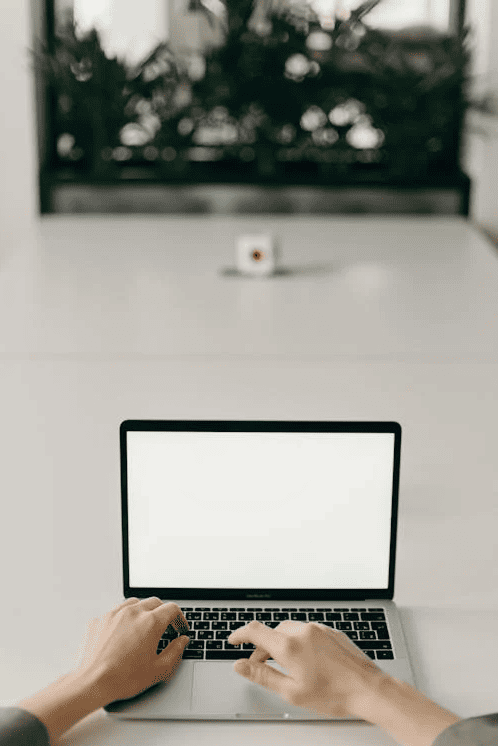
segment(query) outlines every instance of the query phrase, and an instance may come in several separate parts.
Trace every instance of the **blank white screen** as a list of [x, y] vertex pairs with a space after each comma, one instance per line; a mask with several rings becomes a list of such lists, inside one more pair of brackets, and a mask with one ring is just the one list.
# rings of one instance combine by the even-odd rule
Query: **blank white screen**
[[129, 564], [130, 587], [179, 588], [338, 589], [387, 588], [388, 582], [394, 451], [394, 433], [312, 433], [140, 432], [127, 432]]

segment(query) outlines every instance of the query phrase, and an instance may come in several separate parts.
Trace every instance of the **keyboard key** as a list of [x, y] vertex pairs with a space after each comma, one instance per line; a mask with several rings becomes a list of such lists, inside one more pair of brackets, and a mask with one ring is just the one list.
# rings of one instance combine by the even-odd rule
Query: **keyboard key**
[[219, 640], [225, 640], [230, 636], [231, 632], [230, 630], [225, 630], [221, 631], [216, 631], [215, 637]]
[[267, 612], [263, 612], [261, 613], [257, 613], [256, 616], [256, 620], [259, 621], [271, 620], [271, 613]]
[[219, 649], [223, 649], [223, 642], [220, 640], [210, 640], [206, 642], [206, 650]]
[[[213, 630], [227, 630], [228, 626], [228, 622], [212, 622], [211, 626]], [[367, 627], [368, 629], [368, 625], [367, 623]]]
[[187, 612], [185, 615], [186, 620], [188, 621], [201, 620], [201, 613], [193, 612]]
[[352, 626], [351, 622], [336, 622], [336, 629], [344, 631], [345, 630], [352, 630]]
[[204, 657], [204, 651], [202, 650], [191, 650], [188, 648], [184, 650], [183, 655], [183, 659], [191, 659], [202, 660]]
[[361, 620], [364, 621], [385, 621], [385, 616], [383, 612], [379, 613], [361, 613]]
[[377, 630], [382, 629], [387, 629], [387, 625], [386, 621], [378, 622], [379, 621], [375, 622], [376, 621], [372, 622], [369, 622], [371, 629]]
[[201, 640], [214, 639], [214, 635], [215, 635], [214, 631], [208, 630], [210, 631], [199, 631], [198, 635], [198, 639]]
[[375, 651], [371, 650], [368, 650], [364, 651], [366, 655], [368, 655], [370, 658], [375, 659]]
[[238, 618], [239, 620], [248, 621], [254, 620], [254, 614], [251, 612], [244, 612], [238, 614]]
[[273, 615], [273, 619], [276, 621], [282, 621], [289, 620], [289, 615], [288, 613], [280, 612], [275, 612]]
[[163, 648], [167, 647], [167, 645], [175, 639], [179, 635], [175, 635], [175, 636], [161, 638], [161, 641], [164, 643]]
[[356, 645], [363, 650], [371, 649], [382, 650], [392, 650], [391, 641], [368, 640], [370, 641], [363, 640], [354, 641]]
[[306, 621], [306, 614], [304, 613], [291, 613], [291, 620], [296, 621]]
[[[253, 651], [249, 650], [231, 649], [227, 649], [225, 650], [206, 650], [205, 656], [207, 660], [236, 660], [240, 658], [249, 658]], [[192, 652], [198, 652], [197, 650]]]
[[382, 650], [377, 650], [377, 659], [381, 660], [384, 659], [393, 659], [394, 657], [392, 651]]
[[200, 622], [194, 622], [193, 626], [195, 630], [206, 630], [210, 629], [210, 623], [208, 622], [202, 622], [198, 621]]
[[245, 626], [245, 623], [242, 621], [235, 621], [229, 623], [229, 629], [233, 631], [241, 627]]
[[309, 616], [309, 620], [310, 622], [314, 621], [319, 622], [324, 621], [325, 618], [323, 613], [310, 613]]
[[342, 618], [340, 613], [326, 613], [325, 616], [327, 621], [341, 621]]
[[190, 650], [204, 650], [205, 646], [205, 641], [203, 640], [192, 640], [189, 644], [187, 649]]
[[209, 611], [211, 612], [205, 612], [203, 615], [203, 620], [219, 620], [219, 613]]
[[355, 621], [359, 620], [359, 616], [358, 613], [346, 613], [343, 615], [344, 621]]
[[355, 622], [353, 626], [355, 630], [369, 630], [370, 628], [369, 623], [367, 622]]
[[343, 633], [352, 640], [355, 641], [358, 639], [358, 633], [355, 631], [347, 631]]
[[360, 639], [368, 640], [377, 639], [376, 637], [376, 633], [373, 631], [361, 631], [360, 634]]
[[232, 612], [228, 612], [226, 613], [222, 613], [221, 616], [221, 620], [229, 621], [230, 620], [235, 620], [236, 618], [236, 614]]
[[195, 607], [195, 611], [197, 612], [210, 611], [212, 610], [208, 607]]

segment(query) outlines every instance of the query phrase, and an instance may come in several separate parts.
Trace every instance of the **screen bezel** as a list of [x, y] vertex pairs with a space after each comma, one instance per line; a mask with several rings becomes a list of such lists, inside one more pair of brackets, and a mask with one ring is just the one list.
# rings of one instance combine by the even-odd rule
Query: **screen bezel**
[[[375, 598], [392, 600], [394, 595], [395, 568], [399, 491], [399, 478], [401, 443], [401, 425], [393, 421], [357, 421], [353, 422], [333, 421], [320, 421], [202, 420], [124, 420], [120, 426], [120, 442], [123, 588], [125, 598], [135, 597], [142, 598], [153, 596], [163, 599], [188, 600], [279, 601], [358, 601]], [[388, 588], [347, 590], [341, 589], [243, 589], [217, 588], [133, 587], [129, 585], [128, 505], [127, 478], [127, 434], [131, 431], [194, 431], [217, 432], [303, 432], [330, 433], [339, 432], [394, 433], [394, 458], [388, 584]]]

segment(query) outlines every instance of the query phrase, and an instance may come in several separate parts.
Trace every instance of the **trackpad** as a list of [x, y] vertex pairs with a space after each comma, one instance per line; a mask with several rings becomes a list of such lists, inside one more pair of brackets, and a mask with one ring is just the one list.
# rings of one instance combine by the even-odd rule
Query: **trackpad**
[[[284, 698], [257, 684], [252, 683], [234, 671], [232, 661], [208, 661], [195, 664], [192, 703], [192, 711], [202, 714], [246, 714], [265, 715], [281, 715], [294, 709]], [[271, 665], [284, 674], [285, 670], [274, 661], [269, 661], [267, 665]]]

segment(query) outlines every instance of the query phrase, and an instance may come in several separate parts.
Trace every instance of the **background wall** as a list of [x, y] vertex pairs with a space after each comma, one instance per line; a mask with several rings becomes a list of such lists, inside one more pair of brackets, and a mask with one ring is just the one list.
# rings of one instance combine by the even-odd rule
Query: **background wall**
[[[34, 101], [35, 93], [28, 48], [32, 47], [30, 0], [3, 0], [2, 5], [0, 29], [0, 88], [2, 116], [0, 120], [0, 260], [6, 254], [26, 246], [39, 218], [37, 171], [37, 151]], [[473, 181], [473, 192], [471, 206], [471, 218], [498, 236], [498, 119], [478, 123], [479, 127], [486, 132], [486, 137], [475, 133], [466, 136], [464, 166]], [[498, 87], [498, 4], [492, 0], [468, 0], [468, 20], [477, 26], [475, 71]]]
[[0, 103], [2, 114], [0, 118], [0, 261], [5, 251], [24, 245], [36, 221], [38, 208], [36, 165], [36, 140], [34, 94], [30, 71], [30, 63], [26, 50], [31, 45], [29, 15], [29, 0], [3, 0], [1, 9], [0, 38]]
[[[463, 168], [472, 180], [472, 189], [470, 211], [470, 217], [477, 223], [486, 228], [498, 241], [498, 118], [481, 116], [471, 113], [468, 118], [470, 131], [464, 137], [464, 147]], [[491, 87], [498, 92], [498, 3], [494, 0], [466, 0], [466, 11], [467, 21], [477, 30], [474, 45], [473, 73], [476, 77], [476, 93]]]

